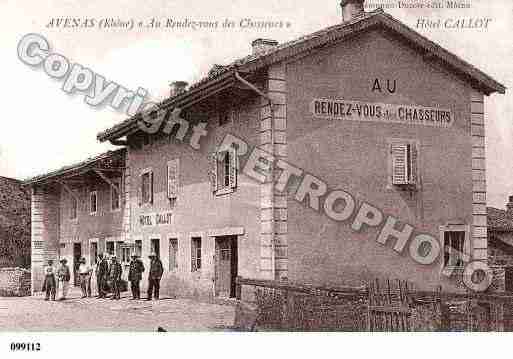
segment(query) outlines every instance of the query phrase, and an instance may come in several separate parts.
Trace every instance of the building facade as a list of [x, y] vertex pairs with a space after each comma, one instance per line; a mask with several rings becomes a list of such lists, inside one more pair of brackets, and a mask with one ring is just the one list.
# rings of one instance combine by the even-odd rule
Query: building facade
[[[99, 134], [98, 139], [123, 147], [124, 162], [117, 177], [122, 181], [122, 207], [102, 220], [85, 212], [77, 227], [63, 222], [66, 192], [58, 181], [53, 191], [39, 192], [43, 181], [33, 181], [33, 203], [57, 209], [36, 211], [39, 221], [57, 223], [52, 229], [56, 236], [38, 237], [44, 252], [72, 256], [78, 242], [82, 254], [91, 259], [91, 250], [111, 251], [104, 243], [139, 252], [147, 265], [149, 252], [157, 252], [165, 267], [162, 287], [170, 292], [193, 296], [235, 296], [235, 276], [331, 285], [358, 284], [375, 277], [405, 278], [425, 288], [455, 285], [440, 273], [447, 267], [460, 268], [461, 263], [443, 254], [433, 265], [419, 265], [410, 257], [393, 249], [399, 241], [411, 242], [416, 234], [432, 234], [440, 247], [467, 254], [472, 260], [487, 262], [486, 188], [484, 139], [485, 133], [484, 95], [506, 91], [502, 85], [382, 11], [363, 13], [363, 1], [342, 1], [342, 23], [284, 44], [264, 39], [254, 40], [253, 53], [226, 66], [215, 65], [204, 79], [186, 89], [183, 82], [175, 83], [170, 97], [158, 105], [166, 114], [162, 122], [151, 120], [153, 113], [139, 114]], [[326, 188], [343, 190], [355, 204], [355, 210], [341, 221], [342, 209], [329, 202]], [[89, 170], [104, 187], [96, 189], [100, 199], [114, 186], [104, 172]], [[258, 171], [265, 179], [255, 176], [252, 150], [262, 150]], [[71, 247], [45, 244], [50, 237], [59, 243], [69, 242]], [[295, 176], [283, 177], [285, 170], [295, 170]], [[318, 208], [331, 208], [331, 217]], [[362, 208], [376, 208], [363, 214]], [[389, 223], [390, 215], [398, 220]]]

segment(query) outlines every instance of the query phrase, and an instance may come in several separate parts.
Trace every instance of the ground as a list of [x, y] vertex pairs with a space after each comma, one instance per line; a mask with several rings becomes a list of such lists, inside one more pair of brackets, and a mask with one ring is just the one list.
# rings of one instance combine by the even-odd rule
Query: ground
[[74, 288], [70, 293], [69, 298], [64, 301], [44, 301], [43, 296], [0, 298], [0, 331], [96, 331], [100, 330], [115, 331], [156, 331], [159, 326], [168, 331], [187, 331], [226, 330], [233, 326], [235, 309], [233, 305], [207, 303], [186, 299], [163, 298], [159, 301], [129, 300], [128, 292], [123, 293], [121, 300], [88, 298], [80, 299], [80, 292]]

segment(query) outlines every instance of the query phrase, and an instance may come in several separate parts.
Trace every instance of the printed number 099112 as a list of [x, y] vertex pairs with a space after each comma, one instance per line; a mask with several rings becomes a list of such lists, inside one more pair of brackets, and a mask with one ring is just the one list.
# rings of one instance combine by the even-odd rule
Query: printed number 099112
[[14, 343], [14, 342], [10, 344], [10, 350], [13, 351], [40, 351], [40, 343]]

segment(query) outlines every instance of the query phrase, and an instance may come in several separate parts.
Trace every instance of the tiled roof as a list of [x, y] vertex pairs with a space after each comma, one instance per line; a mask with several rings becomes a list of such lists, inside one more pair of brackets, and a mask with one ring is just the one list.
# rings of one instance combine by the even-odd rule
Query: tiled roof
[[[225, 66], [219, 65], [214, 65], [205, 77], [190, 86], [188, 90], [172, 97], [166, 99], [158, 105], [165, 108], [173, 105], [176, 100], [186, 98], [191, 92], [232, 71], [254, 71], [260, 68], [282, 60], [313, 48], [335, 42], [360, 30], [373, 25], [381, 25], [402, 35], [421, 49], [428, 55], [439, 58], [442, 62], [459, 71], [463, 76], [476, 85], [484, 88], [487, 93], [496, 92], [504, 93], [505, 87], [484, 73], [408, 27], [379, 8], [371, 12], [365, 12], [350, 21], [344, 22], [278, 45], [262, 51], [240, 58]], [[98, 134], [97, 139], [101, 141], [106, 141], [120, 130], [127, 128], [137, 121], [137, 114]]]
[[49, 179], [62, 175], [66, 173], [81, 169], [94, 164], [100, 161], [115, 157], [116, 156], [124, 156], [126, 150], [125, 148], [121, 148], [113, 151], [108, 151], [79, 162], [70, 165], [64, 166], [58, 169], [39, 175], [23, 180], [23, 185], [27, 185], [48, 180]]
[[487, 207], [487, 225], [489, 230], [500, 231], [502, 232], [507, 231], [513, 231], [513, 214], [503, 210], [492, 207]]

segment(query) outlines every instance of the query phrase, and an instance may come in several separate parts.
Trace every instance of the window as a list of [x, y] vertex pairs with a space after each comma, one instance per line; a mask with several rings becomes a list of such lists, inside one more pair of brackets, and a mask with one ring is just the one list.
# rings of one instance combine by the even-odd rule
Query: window
[[168, 162], [167, 166], [168, 196], [169, 199], [173, 199], [177, 198], [179, 185], [179, 159], [175, 159]]
[[218, 112], [218, 120], [219, 126], [223, 126], [229, 123], [231, 119], [231, 111], [228, 106], [223, 108], [221, 108]]
[[77, 212], [78, 202], [76, 198], [75, 197], [71, 197], [70, 204], [70, 219], [76, 219], [77, 217]]
[[212, 171], [212, 189], [215, 194], [223, 194], [233, 192], [237, 185], [238, 160], [235, 148], [230, 148], [229, 150], [217, 152], [212, 155], [213, 168]]
[[115, 211], [119, 209], [120, 207], [120, 188], [121, 188], [120, 184], [120, 180], [115, 180], [114, 183], [117, 187], [115, 187], [111, 186], [111, 210]]
[[462, 255], [466, 253], [465, 248], [465, 232], [461, 231], [444, 231], [444, 267], [463, 267], [464, 263]]
[[471, 226], [462, 224], [452, 224], [440, 227], [440, 238], [444, 255], [443, 260], [443, 267], [453, 267], [460, 268], [464, 266], [464, 263], [470, 259], [471, 252], [470, 239], [469, 235]]
[[130, 247], [126, 245], [122, 245], [121, 248], [121, 262], [124, 263], [129, 263], [130, 261]]
[[178, 240], [176, 239], [169, 239], [169, 271], [172, 271], [177, 270], [178, 266], [177, 258], [178, 254]]
[[418, 152], [416, 143], [405, 141], [403, 142], [395, 142], [391, 144], [390, 153], [391, 153], [392, 169], [392, 185], [417, 185]]
[[151, 251], [156, 254], [157, 257], [160, 258], [160, 239], [156, 238], [152, 238], [154, 239], [151, 239]]
[[107, 241], [106, 244], [106, 252], [110, 255], [114, 255], [115, 253], [114, 242], [112, 241]]
[[96, 214], [97, 212], [97, 191], [94, 191], [90, 192], [90, 214]]
[[143, 204], [153, 203], [153, 172], [150, 170], [146, 170], [141, 176], [140, 200], [139, 203], [140, 205]]
[[142, 255], [142, 241], [140, 240], [135, 240], [135, 252], [140, 258]]
[[193, 272], [197, 271], [201, 269], [201, 238], [199, 237], [195, 237], [191, 239], [191, 271]]

